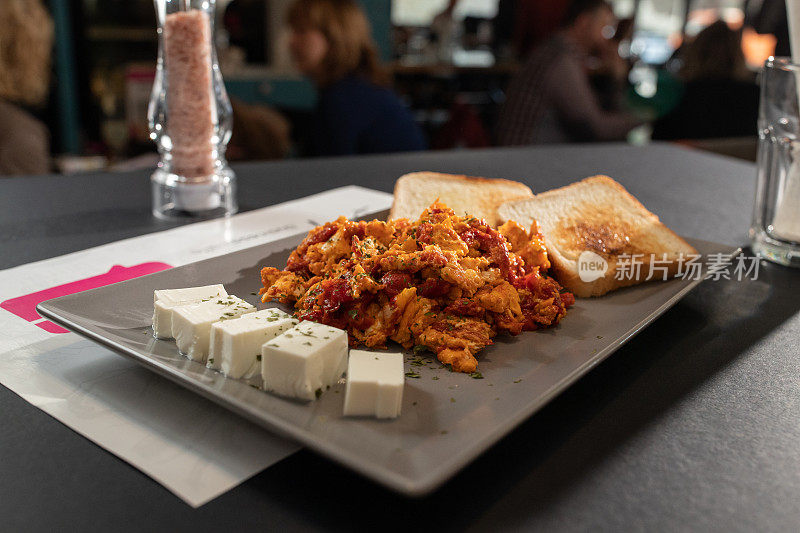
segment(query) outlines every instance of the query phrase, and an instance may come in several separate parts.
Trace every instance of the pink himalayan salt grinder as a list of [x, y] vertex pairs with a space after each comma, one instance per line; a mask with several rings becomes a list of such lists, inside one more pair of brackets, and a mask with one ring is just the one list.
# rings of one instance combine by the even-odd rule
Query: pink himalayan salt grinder
[[231, 134], [232, 111], [219, 68], [213, 40], [215, 0], [154, 0], [158, 23], [159, 50], [156, 75], [148, 111], [150, 138], [156, 142], [161, 159], [151, 178], [153, 204], [152, 211], [156, 217], [168, 219], [188, 217], [202, 219], [231, 215], [238, 210], [236, 199], [236, 179], [225, 158], [225, 150]]

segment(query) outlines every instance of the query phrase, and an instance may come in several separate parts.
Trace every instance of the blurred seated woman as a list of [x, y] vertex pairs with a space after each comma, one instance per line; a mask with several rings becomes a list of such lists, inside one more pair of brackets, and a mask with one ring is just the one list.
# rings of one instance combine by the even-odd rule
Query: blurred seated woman
[[319, 90], [319, 96], [310, 148], [313, 155], [337, 155], [421, 150], [426, 148], [423, 135], [410, 114], [397, 97], [388, 87], [388, 77], [379, 62], [375, 45], [371, 38], [369, 24], [364, 14], [354, 0], [297, 0], [289, 7], [288, 20], [292, 32], [289, 45], [292, 58], [300, 71], [310, 77]]
[[701, 31], [679, 56], [684, 63], [678, 74], [684, 83], [684, 92], [677, 106], [654, 124], [653, 139], [708, 139], [730, 137], [757, 136], [757, 126], [759, 93], [754, 74], [747, 69], [741, 45], [741, 32], [732, 30], [721, 19]]
[[0, 5], [0, 103], [0, 175], [29, 174], [41, 174], [50, 172], [49, 133], [45, 125], [25, 108], [41, 106], [45, 101], [49, 92], [50, 66], [53, 35], [53, 23], [41, 0], [1, 0]]

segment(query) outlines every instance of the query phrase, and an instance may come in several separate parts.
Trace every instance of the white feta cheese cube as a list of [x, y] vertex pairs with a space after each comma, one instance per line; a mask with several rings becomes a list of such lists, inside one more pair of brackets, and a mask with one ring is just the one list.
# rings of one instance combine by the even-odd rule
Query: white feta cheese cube
[[200, 303], [204, 299], [228, 296], [227, 292], [222, 284], [176, 289], [154, 290], [154, 313], [152, 321], [152, 325], [155, 337], [163, 339], [173, 338], [172, 327], [172, 311], [175, 306]]
[[346, 370], [348, 342], [347, 333], [343, 330], [315, 322], [303, 321], [299, 325], [266, 343], [262, 346], [262, 376], [264, 389], [282, 395], [308, 400], [318, 398], [324, 390], [334, 385]]
[[217, 322], [211, 325], [209, 353], [206, 367], [222, 371], [227, 377], [248, 379], [261, 374], [261, 349], [263, 344], [297, 325], [299, 321], [280, 309], [272, 308], [246, 314], [236, 319]]
[[382, 353], [359, 350], [350, 350], [348, 363], [344, 407], [344, 416], [373, 416], [379, 418], [394, 418], [400, 415], [401, 411], [404, 382], [404, 370], [402, 353]]
[[214, 322], [236, 318], [244, 314], [256, 311], [254, 306], [235, 296], [230, 295], [222, 298], [216, 298], [196, 304], [177, 306], [173, 309], [173, 333], [179, 350], [191, 360], [205, 363], [209, 346], [211, 326]]
[[174, 289], [154, 290], [154, 303], [159, 301], [173, 305], [188, 301], [201, 300], [210, 296], [227, 296], [226, 290], [222, 284], [215, 284], [213, 285]]

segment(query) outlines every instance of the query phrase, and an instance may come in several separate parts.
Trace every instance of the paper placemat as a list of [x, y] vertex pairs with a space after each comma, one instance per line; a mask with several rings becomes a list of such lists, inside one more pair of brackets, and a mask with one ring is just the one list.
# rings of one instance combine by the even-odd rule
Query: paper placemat
[[200, 506], [300, 448], [295, 444], [276, 436], [120, 356], [40, 317], [34, 307], [41, 301], [247, 248], [296, 234], [342, 215], [352, 218], [389, 208], [392, 195], [356, 186], [349, 186], [236, 216], [188, 225], [0, 271], [0, 358], [0, 383], [26, 400], [151, 477], [193, 507]]

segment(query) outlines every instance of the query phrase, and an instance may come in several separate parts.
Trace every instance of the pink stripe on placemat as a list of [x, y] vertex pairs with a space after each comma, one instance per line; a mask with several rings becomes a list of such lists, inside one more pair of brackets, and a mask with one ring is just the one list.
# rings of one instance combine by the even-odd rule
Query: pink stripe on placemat
[[[150, 262], [128, 267], [114, 265], [107, 273], [76, 281], [35, 292], [30, 294], [6, 300], [0, 303], [0, 307], [30, 322], [38, 320], [42, 318], [36, 310], [36, 306], [43, 301], [131, 279], [172, 268], [169, 264], [158, 262]], [[48, 321], [35, 324], [40, 328], [52, 333], [64, 333], [68, 331]]]
[[50, 333], [57, 334], [68, 333], [69, 331], [58, 325], [50, 321], [44, 321], [34, 324], [34, 325]]

